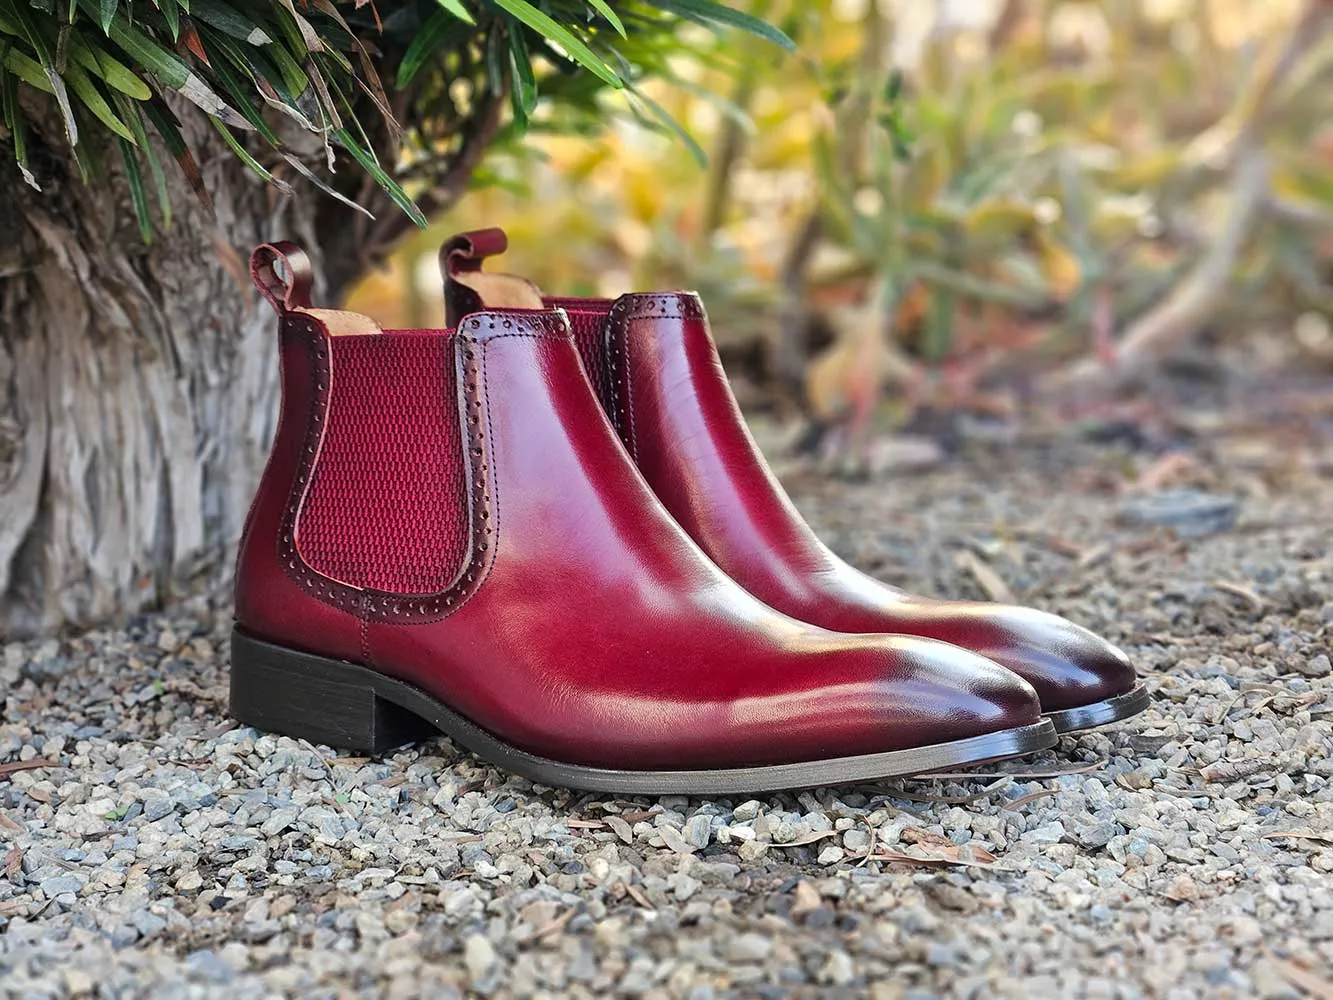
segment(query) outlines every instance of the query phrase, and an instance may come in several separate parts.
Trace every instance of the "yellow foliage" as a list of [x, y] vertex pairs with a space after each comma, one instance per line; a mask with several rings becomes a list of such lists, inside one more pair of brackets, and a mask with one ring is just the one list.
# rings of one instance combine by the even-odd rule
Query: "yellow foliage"
[[1055, 300], [1061, 302], [1067, 301], [1081, 286], [1083, 278], [1082, 269], [1075, 255], [1067, 248], [1048, 238], [1042, 238], [1042, 267], [1046, 280], [1047, 286]]
[[[764, 45], [710, 48], [701, 34], [701, 56], [673, 56], [672, 71], [692, 89], [656, 83], [650, 91], [716, 160], [727, 148], [731, 118], [698, 89], [744, 105], [754, 128], [739, 135], [739, 156], [728, 162], [719, 228], [704, 232], [716, 166], [700, 168], [678, 140], [617, 120], [599, 138], [534, 136], [526, 141], [541, 156], [495, 165], [507, 183], [526, 186], [527, 196], [499, 186], [474, 192], [354, 296], [387, 322], [408, 325], [435, 317], [438, 297], [422, 261], [451, 232], [497, 224], [510, 231], [512, 251], [500, 267], [529, 275], [551, 292], [603, 294], [664, 283], [703, 287], [715, 312], [753, 313], [755, 300], [779, 303], [784, 264], [813, 206], [826, 208], [816, 261], [837, 260], [833, 280], [898, 268], [906, 292], [890, 326], [914, 334], [936, 323], [929, 335], [1022, 343], [1036, 306], [1065, 306], [1070, 316], [1086, 316], [1087, 282], [1119, 288], [1110, 269], [1157, 275], [1179, 268], [1196, 249], [1159, 237], [1163, 219], [1184, 218], [1192, 232], [1212, 232], [1228, 169], [1224, 154], [1235, 135], [1233, 106], [1257, 52], [1266, 65], [1299, 6], [1296, 0], [1126, 1], [1119, 5], [1033, 3], [1000, 50], [988, 51], [991, 23], [966, 4], [887, 4], [885, 49], [906, 72], [900, 108], [908, 133], [906, 162], [889, 155], [882, 119], [866, 125], [877, 152], [838, 148], [851, 129], [832, 103], [865, 83], [862, 18], [874, 0], [752, 3], [754, 12], [799, 23], [799, 56], [784, 59]], [[1272, 152], [1271, 191], [1290, 204], [1327, 211], [1333, 203], [1333, 93], [1312, 84], [1296, 93], [1290, 117], [1264, 124]], [[811, 393], [831, 412], [847, 394], [857, 364], [875, 372], [881, 361], [864, 345], [831, 353], [811, 367]], [[949, 9], [968, 23], [931, 33], [931, 23]], [[1053, 30], [1040, 11], [1080, 7]], [[1262, 268], [1279, 267], [1283, 255], [1253, 253]], [[742, 88], [723, 71], [729, 63], [749, 82]], [[806, 292], [821, 311], [826, 297], [813, 286]], [[811, 267], [811, 285], [825, 279], [823, 267]], [[936, 308], [947, 294], [958, 308]]]

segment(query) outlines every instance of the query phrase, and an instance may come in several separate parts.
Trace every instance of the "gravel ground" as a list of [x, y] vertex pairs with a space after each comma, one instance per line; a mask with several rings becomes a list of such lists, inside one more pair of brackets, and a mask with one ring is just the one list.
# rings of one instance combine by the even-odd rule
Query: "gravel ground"
[[[461, 755], [444, 740], [371, 761], [233, 726], [224, 715], [228, 613], [201, 602], [142, 619], [127, 629], [4, 647], [0, 679], [0, 995], [21, 997], [498, 996], [768, 997], [793, 995], [899, 997], [1333, 997], [1333, 692], [1329, 655], [1333, 637], [1332, 481], [1329, 460], [1283, 438], [1217, 435], [1174, 459], [1155, 446], [1099, 445], [1033, 433], [1019, 441], [971, 447], [928, 471], [847, 483], [794, 475], [793, 494], [837, 550], [888, 580], [921, 590], [964, 596], [1012, 593], [1104, 631], [1131, 652], [1155, 700], [1135, 723], [1066, 739], [1053, 752], [964, 775], [754, 800], [616, 799], [535, 788]], [[1202, 491], [1152, 498], [1164, 488]]]

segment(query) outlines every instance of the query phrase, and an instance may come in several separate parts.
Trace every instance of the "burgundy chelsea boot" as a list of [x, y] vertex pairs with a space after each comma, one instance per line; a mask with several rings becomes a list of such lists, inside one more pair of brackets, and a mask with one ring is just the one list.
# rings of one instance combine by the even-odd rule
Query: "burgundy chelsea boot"
[[1149, 700], [1125, 654], [1093, 633], [1053, 614], [1022, 607], [917, 597], [870, 578], [831, 553], [800, 516], [752, 440], [722, 369], [701, 300], [693, 293], [629, 294], [616, 300], [548, 298], [524, 278], [481, 270], [484, 259], [504, 252], [508, 243], [502, 230], [490, 229], [455, 237], [440, 251], [449, 315], [494, 305], [563, 308], [570, 318], [585, 369], [625, 446], [665, 508], [724, 572], [767, 605], [794, 618], [843, 633], [908, 633], [957, 644], [1010, 668], [1032, 684], [1057, 732], [1068, 732], [1121, 720], [1145, 710]]
[[903, 636], [839, 635], [786, 617], [761, 604], [713, 565], [660, 505], [624, 450], [583, 372], [564, 312], [497, 310], [471, 313], [449, 331], [382, 331], [366, 316], [310, 307], [310, 263], [295, 245], [279, 243], [257, 249], [251, 263], [256, 282], [279, 314], [283, 401], [279, 430], [240, 546], [231, 668], [231, 712], [249, 725], [336, 746], [378, 751], [440, 732], [485, 759], [538, 782], [619, 793], [732, 793], [873, 780], [1015, 755], [1052, 745], [1056, 738], [1029, 684], [977, 654], [935, 641]]

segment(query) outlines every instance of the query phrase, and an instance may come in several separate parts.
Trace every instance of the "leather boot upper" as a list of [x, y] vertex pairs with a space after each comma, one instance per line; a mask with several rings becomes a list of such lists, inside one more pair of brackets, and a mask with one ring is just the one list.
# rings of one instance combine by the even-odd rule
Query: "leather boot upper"
[[256, 639], [361, 664], [410, 683], [522, 750], [570, 763], [627, 769], [737, 767], [832, 758], [933, 744], [1036, 723], [1037, 697], [1027, 683], [977, 654], [923, 638], [836, 634], [773, 611], [717, 568], [664, 509], [634, 465], [585, 377], [566, 314], [558, 310], [472, 311], [449, 331], [384, 331], [286, 294], [278, 299], [284, 395], [279, 431], [241, 547], [236, 586], [237, 624]]
[[[1122, 652], [1089, 631], [1055, 615], [1023, 607], [916, 597], [867, 577], [831, 552], [808, 526], [770, 470], [749, 433], [719, 359], [700, 297], [683, 292], [631, 294], [615, 299], [547, 298], [546, 305], [564, 309], [570, 318], [587, 372], [609, 417], [645, 479], [671, 515], [725, 573], [766, 604], [798, 619], [840, 632], [902, 632], [962, 645], [1014, 670], [1035, 686], [1046, 712], [1081, 706], [1125, 693], [1135, 687], [1134, 670]], [[483, 297], [464, 283], [464, 272], [478, 272], [483, 257], [504, 251], [504, 236], [493, 230], [456, 238], [444, 250], [447, 304], [454, 309], [463, 301], [479, 304]]]

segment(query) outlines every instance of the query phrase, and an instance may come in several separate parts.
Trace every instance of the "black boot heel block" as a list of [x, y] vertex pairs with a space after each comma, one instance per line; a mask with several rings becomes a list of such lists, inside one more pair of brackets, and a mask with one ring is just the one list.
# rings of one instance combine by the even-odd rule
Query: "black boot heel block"
[[379, 696], [366, 681], [366, 672], [350, 664], [260, 642], [236, 630], [232, 636], [230, 702], [232, 716], [255, 728], [334, 747], [378, 753], [440, 735], [437, 728], [413, 713]]

